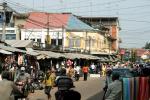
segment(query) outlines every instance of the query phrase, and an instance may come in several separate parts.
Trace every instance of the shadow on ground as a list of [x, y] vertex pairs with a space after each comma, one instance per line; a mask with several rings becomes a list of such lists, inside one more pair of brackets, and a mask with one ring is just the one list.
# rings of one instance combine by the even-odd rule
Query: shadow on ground
[[103, 100], [104, 91], [101, 91], [96, 94], [88, 98], [87, 100]]

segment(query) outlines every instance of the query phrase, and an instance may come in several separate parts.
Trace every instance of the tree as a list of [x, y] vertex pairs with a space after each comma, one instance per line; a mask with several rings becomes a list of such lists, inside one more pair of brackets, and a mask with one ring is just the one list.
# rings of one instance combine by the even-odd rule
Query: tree
[[150, 43], [147, 42], [143, 48], [146, 49], [150, 49]]

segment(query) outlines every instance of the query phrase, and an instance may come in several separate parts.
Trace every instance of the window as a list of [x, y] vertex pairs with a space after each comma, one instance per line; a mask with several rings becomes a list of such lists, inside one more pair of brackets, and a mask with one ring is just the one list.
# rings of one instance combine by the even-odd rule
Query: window
[[37, 39], [37, 42], [41, 43], [41, 39]]
[[16, 34], [6, 34], [6, 40], [16, 40]]
[[35, 39], [31, 38], [33, 39], [29, 39], [35, 41]]
[[74, 39], [69, 39], [69, 47], [74, 47]]
[[69, 39], [69, 47], [80, 47], [81, 43], [81, 39], [79, 38], [75, 39]]
[[75, 43], [75, 47], [80, 47], [81, 41], [80, 39], [76, 39]]
[[0, 30], [0, 33], [2, 33], [2, 30]]
[[58, 45], [62, 45], [62, 39], [58, 39]]
[[15, 33], [15, 31], [13, 30], [8, 30], [5, 32], [10, 33]]
[[51, 39], [51, 45], [56, 45], [56, 39]]
[[62, 39], [51, 39], [51, 45], [57, 45], [57, 41], [58, 41], [58, 45], [62, 45]]

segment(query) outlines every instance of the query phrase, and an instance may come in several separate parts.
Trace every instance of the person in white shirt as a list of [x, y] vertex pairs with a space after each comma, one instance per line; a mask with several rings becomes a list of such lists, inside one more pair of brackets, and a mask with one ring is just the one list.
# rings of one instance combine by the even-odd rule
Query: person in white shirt
[[73, 69], [75, 69], [75, 77], [76, 81], [78, 81], [80, 76], [81, 68], [80, 66], [77, 66]]
[[92, 63], [91, 68], [93, 72], [94, 74], [95, 72], [96, 67], [95, 67], [94, 63]]

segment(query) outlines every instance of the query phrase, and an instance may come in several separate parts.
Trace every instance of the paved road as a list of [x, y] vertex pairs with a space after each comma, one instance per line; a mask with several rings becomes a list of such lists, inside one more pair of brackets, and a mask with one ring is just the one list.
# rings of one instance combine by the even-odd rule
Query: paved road
[[[82, 77], [78, 82], [74, 82], [75, 86], [74, 90], [75, 90], [81, 93], [81, 100], [102, 100], [103, 93], [102, 89], [104, 86], [104, 78], [89, 77], [87, 81], [83, 81]], [[39, 90], [34, 93], [29, 95], [29, 100], [47, 100], [43, 90]], [[52, 96], [52, 100], [55, 100], [54, 94], [57, 90], [57, 88], [53, 88], [51, 92]]]

